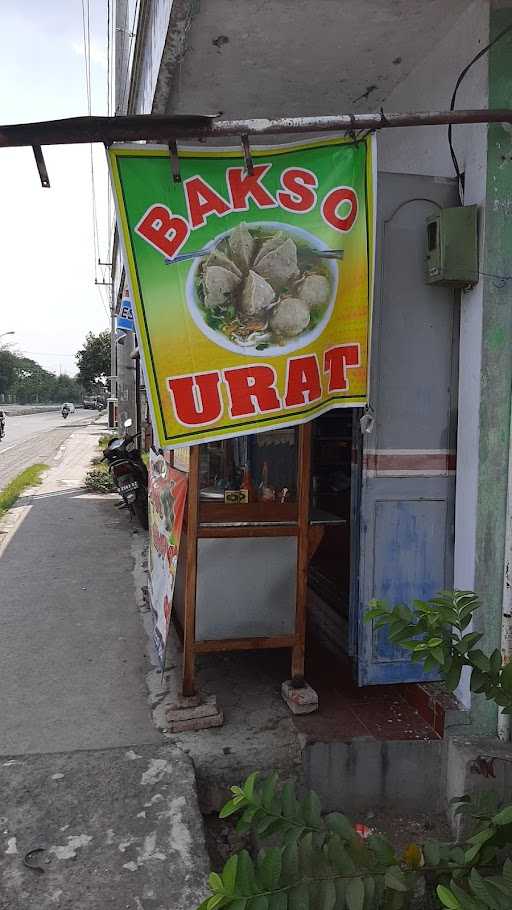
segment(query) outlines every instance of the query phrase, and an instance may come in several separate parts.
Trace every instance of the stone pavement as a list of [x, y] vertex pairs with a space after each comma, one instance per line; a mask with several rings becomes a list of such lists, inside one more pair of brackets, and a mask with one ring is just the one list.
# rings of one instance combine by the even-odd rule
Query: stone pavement
[[[20, 499], [0, 528], [0, 910], [44, 910], [48, 907], [81, 910], [106, 907], [141, 910], [189, 910], [202, 899], [207, 863], [192, 766], [187, 756], [162, 740], [151, 719], [144, 676], [150, 667], [149, 648], [136, 603], [133, 554], [139, 550], [144, 532], [114, 507], [118, 497], [87, 494], [81, 485], [103, 426], [78, 427], [56, 458], [42, 485]], [[42, 846], [44, 874], [28, 869], [22, 862], [27, 850]]]
[[[191, 761], [176, 747], [148, 745], [128, 748], [4, 758], [0, 765], [0, 804], [3, 848], [0, 900], [2, 910], [126, 910], [193, 910], [203, 896], [204, 882], [208, 872], [201, 815], [197, 805], [195, 778]], [[22, 859], [31, 851], [25, 861], [44, 870], [28, 869]]]

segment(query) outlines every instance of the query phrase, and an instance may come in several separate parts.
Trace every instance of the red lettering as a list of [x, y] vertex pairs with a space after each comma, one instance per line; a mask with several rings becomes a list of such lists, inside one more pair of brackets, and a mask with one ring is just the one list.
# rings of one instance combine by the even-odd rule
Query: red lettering
[[329, 377], [328, 392], [343, 391], [348, 388], [347, 369], [360, 366], [360, 353], [358, 344], [347, 344], [328, 349], [324, 355], [324, 371], [329, 373]]
[[197, 228], [205, 225], [207, 216], [214, 213], [221, 217], [229, 211], [229, 205], [211, 186], [199, 176], [194, 176], [184, 180], [184, 186], [189, 217], [191, 228]]
[[277, 195], [277, 199], [280, 206], [285, 209], [292, 212], [303, 213], [310, 211], [315, 206], [317, 199], [317, 195], [310, 187], [316, 188], [318, 184], [316, 176], [311, 171], [300, 168], [289, 168], [281, 174], [281, 182], [283, 189], [278, 191]]
[[[352, 227], [356, 219], [358, 210], [358, 202], [357, 195], [354, 190], [348, 187], [338, 187], [330, 192], [325, 198], [322, 204], [322, 215], [324, 219], [330, 226], [339, 231], [344, 232], [348, 232]], [[349, 204], [349, 211], [343, 216], [338, 216], [338, 209], [344, 204]]]
[[236, 211], [245, 211], [249, 209], [248, 198], [250, 196], [259, 208], [276, 207], [276, 201], [260, 181], [271, 168], [271, 164], [254, 165], [253, 175], [248, 175], [242, 167], [227, 168], [227, 179], [231, 200], [232, 208]]
[[312, 354], [304, 357], [293, 358], [288, 361], [286, 386], [285, 407], [291, 407], [300, 406], [320, 399], [322, 394], [318, 362], [316, 356]]
[[239, 417], [274, 411], [280, 408], [281, 404], [275, 388], [276, 376], [274, 369], [270, 366], [257, 364], [244, 367], [232, 368], [224, 370], [224, 376], [228, 389], [230, 401], [230, 417]]
[[219, 389], [220, 376], [217, 371], [189, 376], [172, 377], [167, 380], [169, 389], [174, 402], [174, 408], [177, 420], [185, 426], [201, 426], [213, 423], [221, 417], [223, 409], [222, 401]]
[[188, 238], [189, 232], [189, 226], [186, 220], [180, 216], [172, 214], [168, 208], [158, 203], [150, 207], [134, 230], [157, 250], [169, 258], [174, 257], [179, 251]]

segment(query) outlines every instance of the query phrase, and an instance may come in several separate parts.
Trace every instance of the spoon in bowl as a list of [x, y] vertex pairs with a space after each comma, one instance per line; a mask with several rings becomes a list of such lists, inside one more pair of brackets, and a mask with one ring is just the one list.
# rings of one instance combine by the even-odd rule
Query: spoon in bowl
[[[207, 248], [201, 250], [188, 252], [183, 254], [180, 254], [172, 258], [165, 257], [164, 261], [166, 265], [168, 265], [187, 260], [200, 257], [204, 257], [212, 252], [212, 250]], [[310, 249], [308, 252], [312, 255], [322, 259], [342, 260], [344, 256], [344, 250], [320, 250]]]

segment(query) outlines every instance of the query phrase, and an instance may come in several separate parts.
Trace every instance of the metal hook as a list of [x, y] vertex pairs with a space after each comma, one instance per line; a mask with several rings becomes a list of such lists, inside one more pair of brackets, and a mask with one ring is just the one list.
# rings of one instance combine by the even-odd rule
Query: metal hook
[[48, 174], [42, 151], [41, 146], [37, 145], [33, 145], [32, 147], [35, 158], [36, 164], [41, 182], [42, 188], [50, 188], [50, 183]]
[[363, 434], [370, 434], [373, 430], [375, 422], [375, 414], [372, 405], [369, 403], [365, 406], [363, 414], [360, 419], [360, 432]]
[[351, 126], [347, 131], [347, 133], [354, 143], [357, 141], [356, 125], [355, 120], [355, 116], [353, 113], [350, 114]]
[[174, 183], [181, 183], [182, 181], [180, 170], [180, 166], [178, 154], [177, 145], [175, 141], [169, 141], [168, 144], [169, 151], [171, 164], [171, 170], [172, 178]]
[[246, 171], [248, 175], [253, 175], [254, 171], [254, 167], [249, 144], [249, 138], [247, 133], [241, 134], [241, 142], [243, 150], [245, 162]]

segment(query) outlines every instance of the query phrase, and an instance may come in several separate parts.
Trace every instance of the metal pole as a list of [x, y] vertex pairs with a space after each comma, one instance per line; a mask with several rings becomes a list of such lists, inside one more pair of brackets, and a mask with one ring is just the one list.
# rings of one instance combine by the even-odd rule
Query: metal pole
[[136, 430], [139, 435], [137, 440], [139, 452], [143, 450], [142, 429], [141, 400], [140, 365], [140, 356], [131, 355], [135, 358], [135, 389], [136, 403], [135, 401], [136, 409]]
[[[117, 374], [116, 351], [116, 334], [115, 311], [115, 293], [114, 282], [112, 282], [111, 305], [111, 324], [110, 328], [111, 334], [111, 345], [110, 356], [111, 365], [110, 372], [110, 396], [113, 400], [117, 398]], [[112, 413], [116, 410], [113, 408]]]
[[269, 119], [222, 120], [214, 115], [122, 115], [114, 117], [79, 117], [62, 120], [0, 126], [0, 147], [100, 142], [108, 145], [114, 142], [149, 140], [168, 142], [172, 140], [192, 140], [241, 135], [258, 136], [299, 133], [345, 132], [350, 134], [360, 131], [434, 125], [490, 123], [512, 123], [512, 108], [495, 110], [483, 109], [402, 113], [346, 114], [316, 117], [288, 117]]
[[128, 71], [129, 61], [129, 27], [128, 0], [116, 0], [115, 15], [115, 116], [121, 115], [127, 106], [129, 75]]

